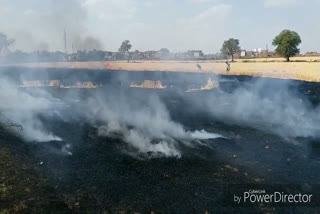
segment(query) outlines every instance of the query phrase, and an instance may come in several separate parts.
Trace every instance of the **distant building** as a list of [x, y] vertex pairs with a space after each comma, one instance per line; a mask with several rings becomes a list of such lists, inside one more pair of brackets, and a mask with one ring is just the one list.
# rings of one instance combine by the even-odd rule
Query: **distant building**
[[105, 53], [104, 60], [107, 61], [112, 61], [117, 60], [117, 57], [118, 53], [116, 52], [105, 51]]
[[174, 59], [179, 60], [184, 60], [188, 58], [187, 54], [184, 52], [179, 52], [174, 54]]
[[258, 52], [256, 56], [256, 57], [263, 58], [271, 57], [275, 57], [277, 56], [275, 52], [273, 51], [265, 50], [261, 50], [261, 52]]
[[191, 50], [187, 51], [187, 56], [192, 58], [203, 57], [204, 55], [202, 51], [203, 50]]
[[320, 56], [320, 53], [316, 52], [307, 52], [306, 51], [305, 56]]
[[154, 59], [158, 58], [158, 54], [157, 56], [158, 52], [156, 51], [144, 51], [146, 52], [142, 52], [143, 59], [152, 60], [156, 60]]
[[208, 54], [204, 56], [204, 59], [207, 60], [224, 60], [228, 58], [223, 54], [219, 53], [215, 54]]
[[240, 55], [241, 59], [242, 58], [246, 57], [246, 50], [241, 50]]
[[272, 51], [269, 51], [268, 54], [269, 57], [273, 57], [277, 56], [276, 52]]
[[240, 51], [234, 54], [234, 58], [236, 59], [245, 58], [246, 56], [246, 52], [247, 54], [246, 50], [240, 50]]
[[267, 50], [260, 50], [262, 51], [258, 52], [257, 57], [264, 58], [268, 57], [269, 51]]
[[247, 51], [246, 54], [246, 58], [255, 58], [256, 56], [256, 51]]
[[143, 60], [143, 52], [138, 51], [140, 50], [135, 50], [134, 52], [130, 52], [130, 58], [133, 60]]
[[240, 59], [241, 57], [241, 52], [238, 52], [233, 55], [234, 59]]

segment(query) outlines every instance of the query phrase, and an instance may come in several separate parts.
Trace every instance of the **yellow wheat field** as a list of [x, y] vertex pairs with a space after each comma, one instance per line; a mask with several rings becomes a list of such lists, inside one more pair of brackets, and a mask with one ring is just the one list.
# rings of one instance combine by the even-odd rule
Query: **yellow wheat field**
[[[313, 60], [312, 61], [306, 62], [296, 61], [301, 58], [292, 58], [293, 62], [282, 62], [283, 59], [279, 58], [274, 58], [275, 61], [271, 62], [264, 62], [260, 59], [262, 61], [248, 62], [243, 62], [239, 61], [231, 64], [231, 70], [228, 74], [226, 71], [226, 64], [222, 61], [198, 61], [200, 62], [188, 61], [179, 62], [175, 61], [146, 61], [132, 62], [128, 63], [123, 61], [101, 62], [73, 62], [51, 63], [40, 63], [20, 64], [19, 66], [53, 68], [88, 69], [103, 69], [116, 70], [139, 71], [159, 71], [182, 72], [191, 72], [212, 73], [226, 75], [246, 75], [260, 77], [301, 80], [313, 82], [320, 82], [320, 61], [318, 62], [313, 61], [316, 59], [320, 59], [319, 57], [302, 57], [303, 59]], [[201, 70], [197, 67], [198, 63], [201, 67]]]
[[[283, 62], [287, 61], [283, 58], [279, 57], [275, 58], [261, 58], [243, 59], [236, 59], [237, 62]], [[320, 62], [320, 56], [296, 56], [298, 57], [293, 57], [289, 59], [293, 62]]]

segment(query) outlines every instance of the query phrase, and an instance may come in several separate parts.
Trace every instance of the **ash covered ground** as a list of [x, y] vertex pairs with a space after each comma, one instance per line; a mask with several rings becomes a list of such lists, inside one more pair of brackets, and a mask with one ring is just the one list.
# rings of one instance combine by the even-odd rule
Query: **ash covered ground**
[[[267, 212], [314, 212], [318, 210], [316, 204], [283, 206], [274, 204], [258, 204], [249, 207], [236, 205], [227, 193], [233, 185], [265, 186], [282, 185], [289, 192], [307, 192], [316, 195], [320, 193], [317, 187], [320, 173], [319, 110], [320, 91], [318, 83], [310, 83], [287, 80], [257, 79], [246, 77], [218, 77], [207, 74], [192, 74], [160, 72], [124, 72], [106, 71], [6, 68], [2, 68], [1, 101], [0, 154], [1, 167], [0, 210], [4, 212], [59, 213], [172, 213]], [[90, 81], [100, 86], [94, 89], [70, 89], [50, 87], [16, 88], [24, 80], [60, 80], [67, 86], [79, 81]], [[132, 82], [140, 83], [146, 80], [161, 81], [165, 89], [151, 89], [129, 88]], [[219, 89], [187, 93], [188, 88], [199, 87], [207, 82], [209, 77], [219, 82]]]

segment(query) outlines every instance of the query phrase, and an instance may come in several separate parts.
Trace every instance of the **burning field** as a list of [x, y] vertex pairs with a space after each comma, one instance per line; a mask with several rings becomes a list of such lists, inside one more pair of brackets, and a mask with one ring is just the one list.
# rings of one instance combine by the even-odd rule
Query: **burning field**
[[[213, 74], [172, 72], [119, 72], [115, 71], [2, 67], [1, 71], [0, 92], [0, 180], [0, 213], [163, 213], [276, 212], [289, 212], [293, 209], [311, 213], [316, 211], [320, 169], [319, 114], [320, 89], [318, 83], [230, 76], [222, 77]], [[271, 203], [235, 204], [233, 194], [246, 185], [250, 188], [265, 188], [278, 186], [284, 192], [313, 194], [314, 201], [306, 205], [295, 204], [285, 205]]]
[[[220, 75], [249, 76], [268, 78], [289, 79], [313, 82], [320, 82], [320, 76], [318, 72], [320, 68], [319, 57], [311, 58], [302, 57], [304, 58], [294, 57], [290, 63], [285, 63], [282, 58], [259, 59], [249, 60], [239, 60], [235, 63], [231, 63], [231, 68], [230, 72], [226, 73], [226, 68], [225, 61], [198, 61], [200, 62], [192, 61], [138, 61], [129, 63], [121, 61], [97, 62], [66, 62], [44, 63], [34, 63], [18, 64], [15, 66], [24, 66], [32, 68], [50, 68], [73, 69], [96, 69], [105, 70], [103, 69], [122, 71], [160, 71], [173, 72], [208, 73]], [[200, 71], [198, 66], [200, 66]]]

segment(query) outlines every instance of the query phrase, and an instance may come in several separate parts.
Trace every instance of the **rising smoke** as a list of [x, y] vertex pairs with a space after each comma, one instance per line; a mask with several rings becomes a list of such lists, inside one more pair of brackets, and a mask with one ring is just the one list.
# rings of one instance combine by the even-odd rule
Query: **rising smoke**
[[101, 49], [103, 46], [101, 42], [97, 39], [91, 36], [89, 36], [84, 38], [78, 37], [74, 37], [73, 40], [73, 49], [76, 50], [89, 50], [87, 51], [96, 50], [101, 50]]
[[[209, 133], [203, 130], [194, 132], [188, 131], [180, 124], [172, 120], [166, 107], [157, 96], [150, 96], [142, 98], [140, 95], [131, 95], [117, 89], [109, 90], [95, 94], [80, 104], [74, 105], [72, 111], [76, 113], [78, 118], [83, 118], [94, 127], [97, 127], [99, 135], [104, 137], [117, 138], [125, 142], [139, 153], [150, 153], [165, 156], [170, 156], [179, 157], [182, 155], [179, 149], [179, 144], [183, 144], [189, 146], [193, 146], [192, 142], [196, 140], [219, 138], [223, 136]], [[32, 90], [17, 88], [17, 85], [6, 78], [2, 76], [0, 98], [6, 101], [1, 104], [1, 122], [15, 124], [22, 127], [21, 132], [17, 132], [28, 142], [46, 142], [63, 140], [53, 134], [50, 130], [46, 130], [45, 126], [39, 116], [55, 117], [62, 120], [61, 115], [65, 115], [65, 108], [56, 107], [69, 104], [64, 102], [75, 98], [71, 95], [66, 94], [63, 100], [55, 98], [41, 88], [36, 88]], [[63, 120], [73, 120], [64, 116]]]
[[285, 138], [300, 137], [319, 137], [320, 111], [319, 107], [315, 107], [307, 100], [305, 96], [299, 93], [295, 90], [296, 86], [291, 88], [293, 81], [284, 81], [264, 79], [260, 79], [249, 82], [245, 87], [241, 87], [231, 93], [222, 92], [215, 96], [212, 96], [211, 99], [199, 101], [201, 103], [208, 109], [212, 116], [226, 123], [235, 124], [242, 126], [247, 126], [276, 134]]
[[[162, 100], [154, 94], [144, 95], [117, 88], [108, 87], [97, 91], [84, 101], [79, 96], [80, 103], [73, 105], [72, 110], [76, 117], [83, 118], [88, 123], [97, 128], [98, 134], [103, 137], [115, 138], [127, 143], [131, 147], [135, 149], [136, 153], [150, 153], [179, 157], [183, 155], [180, 148], [181, 144], [192, 147], [200, 140], [222, 138], [220, 134], [209, 133], [203, 130], [189, 131], [179, 122], [172, 120], [169, 110]], [[303, 96], [292, 89], [291, 82], [275, 81], [260, 79], [251, 82], [231, 92], [215, 89], [204, 96], [189, 96], [191, 93], [181, 93], [179, 99], [188, 100], [190, 106], [186, 106], [196, 112], [207, 112], [207, 117], [233, 125], [246, 126], [273, 133], [288, 139], [299, 137], [319, 137], [318, 125], [320, 124], [319, 107], [314, 107]], [[54, 117], [61, 120], [60, 115], [67, 115], [64, 108], [58, 108], [57, 106], [69, 105], [68, 101], [75, 99], [73, 95], [67, 93], [62, 100], [53, 97], [44, 90], [39, 88], [31, 91], [17, 88], [17, 84], [2, 76], [0, 84], [1, 86], [0, 97], [4, 102], [0, 103], [1, 115], [1, 122], [17, 124], [22, 127], [21, 136], [27, 141], [44, 142], [62, 140], [51, 132], [39, 118], [39, 114]], [[70, 117], [64, 117], [63, 120], [75, 120]], [[230, 138], [227, 134], [225, 137]]]
[[[8, 127], [13, 131], [21, 131], [21, 134], [26, 141], [44, 142], [56, 140], [61, 140], [60, 138], [45, 130], [42, 123], [37, 116], [40, 112], [44, 112], [49, 113], [51, 109], [57, 101], [47, 93], [41, 90], [36, 91], [32, 94], [22, 90], [18, 89], [16, 84], [12, 83], [9, 79], [1, 77], [0, 82], [0, 98], [2, 101], [0, 104], [0, 114], [1, 122], [7, 124], [12, 124], [13, 126]], [[20, 130], [16, 130], [17, 125], [23, 129]]]
[[219, 135], [208, 133], [204, 130], [194, 132], [186, 131], [182, 124], [172, 121], [172, 120], [166, 107], [157, 96], [153, 96], [142, 99], [135, 95], [130, 95], [114, 91], [107, 96], [107, 97], [100, 95], [90, 99], [85, 108], [87, 113], [86, 117], [94, 124], [98, 122], [104, 124], [99, 127], [99, 135], [111, 137], [117, 136], [121, 139], [137, 149], [141, 153], [147, 153], [151, 152], [156, 153], [160, 153], [166, 156], [181, 156], [181, 152], [179, 150], [179, 143], [183, 143], [186, 145], [192, 146], [191, 141], [198, 139], [213, 139], [223, 137]]
[[[66, 30], [67, 36], [67, 50], [70, 54], [72, 50], [72, 43], [74, 47], [74, 51], [81, 50], [85, 50], [102, 49], [102, 42], [101, 42], [91, 34], [87, 28], [87, 11], [83, 7], [81, 0], [61, 0], [39, 1], [31, 3], [24, 2], [20, 4], [4, 0], [3, 4], [7, 4], [11, 13], [6, 15], [12, 20], [1, 23], [1, 31], [11, 37], [17, 39], [14, 48], [27, 52], [36, 50], [59, 51], [64, 51], [64, 30]], [[31, 7], [34, 9], [29, 9], [30, 4], [37, 4]], [[20, 12], [22, 7], [25, 7], [25, 11]], [[7, 16], [3, 13], [3, 17]]]

